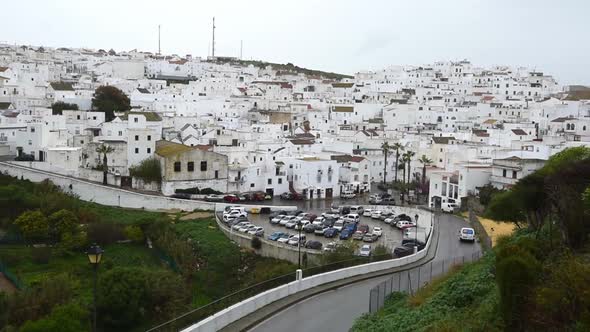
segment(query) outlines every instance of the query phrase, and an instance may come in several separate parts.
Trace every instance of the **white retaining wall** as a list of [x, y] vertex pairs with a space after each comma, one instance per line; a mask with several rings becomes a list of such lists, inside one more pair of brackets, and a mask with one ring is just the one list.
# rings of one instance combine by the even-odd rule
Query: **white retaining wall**
[[[63, 175], [6, 162], [0, 162], [0, 172], [19, 178], [27, 179], [33, 182], [39, 182], [48, 179], [56, 185], [60, 186], [65, 191], [77, 195], [80, 199], [93, 202], [104, 205], [151, 210], [170, 209], [178, 209], [186, 211], [192, 211], [196, 209], [207, 210], [215, 210], [217, 205], [217, 209], [223, 209], [227, 204], [217, 204], [210, 202], [178, 199], [162, 196], [150, 195], [109, 186], [105, 186], [101, 184]], [[284, 206], [244, 205], [250, 207], [269, 207], [273, 210], [292, 210], [297, 207]], [[233, 206], [238, 204], [230, 204]]]
[[[298, 281], [294, 281], [285, 285], [266, 291], [229, 307], [185, 329], [181, 332], [215, 332], [273, 302], [302, 291], [335, 281], [370, 273], [403, 266], [418, 261], [426, 256], [432, 242], [431, 238], [424, 249], [412, 255], [397, 259], [370, 263], [338, 270], [308, 277]], [[428, 214], [428, 220], [430, 220], [430, 213], [425, 211], [420, 211]]]

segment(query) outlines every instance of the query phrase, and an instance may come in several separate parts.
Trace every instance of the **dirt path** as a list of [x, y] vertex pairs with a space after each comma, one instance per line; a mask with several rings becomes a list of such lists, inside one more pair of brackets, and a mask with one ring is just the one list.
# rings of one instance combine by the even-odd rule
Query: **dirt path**
[[5, 277], [3, 273], [0, 272], [0, 291], [3, 291], [9, 294], [11, 294], [17, 291], [16, 287]]

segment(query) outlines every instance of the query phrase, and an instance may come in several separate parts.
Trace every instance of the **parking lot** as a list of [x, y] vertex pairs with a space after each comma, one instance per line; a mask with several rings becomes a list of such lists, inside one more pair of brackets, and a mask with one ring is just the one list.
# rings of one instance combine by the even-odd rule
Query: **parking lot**
[[[369, 226], [370, 233], [374, 227], [381, 227], [383, 231], [382, 235], [377, 241], [372, 243], [370, 247], [374, 248], [379, 245], [383, 245], [391, 249], [391, 250], [397, 246], [401, 245], [403, 237], [403, 231], [394, 226], [390, 226], [383, 221], [365, 216], [361, 216], [361, 220], [358, 224], [359, 226], [364, 224]], [[418, 234], [412, 232], [411, 237], [417, 236], [419, 240], [427, 237], [430, 231], [431, 227], [430, 213], [425, 211], [406, 207], [388, 206], [372, 206], [364, 205], [365, 208], [391, 211], [396, 215], [404, 213], [410, 216], [414, 221], [416, 213], [420, 216], [418, 219]], [[269, 214], [249, 214], [248, 218], [251, 223], [264, 228], [264, 237], [266, 238], [274, 232], [285, 232], [294, 235], [298, 234], [297, 229], [288, 229], [284, 226], [277, 224], [271, 224], [269, 218]], [[306, 235], [306, 241], [314, 240], [321, 242], [324, 248], [330, 242], [338, 243], [345, 240], [340, 240], [338, 235], [333, 238], [326, 238], [323, 236], [312, 233], [301, 232]], [[308, 210], [302, 209], [302, 211], [314, 214], [320, 216], [324, 213], [330, 213], [329, 209], [312, 209]], [[275, 242], [273, 242], [278, 246], [285, 245]], [[360, 244], [363, 241], [354, 241]]]

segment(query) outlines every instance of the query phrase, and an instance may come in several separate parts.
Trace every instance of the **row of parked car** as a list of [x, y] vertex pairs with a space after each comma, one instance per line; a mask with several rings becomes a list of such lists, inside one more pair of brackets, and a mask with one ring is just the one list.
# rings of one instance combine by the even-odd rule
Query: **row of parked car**
[[253, 225], [248, 219], [248, 213], [246, 212], [244, 207], [226, 207], [223, 213], [222, 218], [223, 222], [230, 227], [232, 231], [243, 233], [260, 237], [264, 237], [264, 227]]
[[259, 191], [257, 192], [250, 192], [230, 194], [217, 194], [207, 195], [204, 199], [205, 201], [214, 202], [239, 203], [240, 202], [252, 202], [268, 200], [272, 200], [272, 195], [268, 194], [264, 192]]
[[363, 216], [373, 218], [371, 219], [380, 220], [389, 225], [403, 230], [404, 229], [416, 227], [416, 222], [409, 216], [403, 213], [396, 215], [394, 211], [390, 210], [379, 210], [367, 209], [363, 211]]

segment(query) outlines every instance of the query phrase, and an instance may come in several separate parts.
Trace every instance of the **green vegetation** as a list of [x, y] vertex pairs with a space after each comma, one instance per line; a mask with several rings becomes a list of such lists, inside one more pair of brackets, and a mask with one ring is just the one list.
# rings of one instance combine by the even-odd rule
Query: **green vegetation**
[[129, 169], [131, 176], [138, 178], [142, 180], [147, 183], [154, 182], [161, 184], [162, 179], [161, 170], [161, 165], [159, 160], [153, 157], [146, 159], [142, 160], [140, 164]]
[[489, 191], [490, 201], [486, 211], [489, 216], [515, 223], [521, 227], [514, 235], [500, 239], [495, 247], [478, 262], [455, 268], [452, 272], [432, 282], [412, 296], [396, 293], [391, 295], [383, 309], [373, 315], [366, 315], [356, 321], [352, 331], [577, 331], [590, 331], [590, 226], [589, 213], [590, 190], [588, 185], [590, 178], [590, 149], [584, 147], [565, 149], [551, 158], [543, 168], [519, 181], [511, 190], [503, 192]]
[[105, 114], [105, 121], [109, 122], [113, 120], [115, 117], [114, 113], [127, 111], [131, 108], [130, 104], [130, 100], [125, 93], [124, 93], [119, 89], [113, 86], [99, 86], [95, 91], [94, 97], [92, 100], [92, 107], [95, 111], [104, 112]]
[[61, 115], [63, 114], [63, 110], [77, 110], [79, 109], [77, 104], [67, 103], [60, 101], [56, 102], [51, 105], [53, 115]]
[[354, 76], [335, 73], [309, 69], [300, 67], [292, 64], [293, 63], [281, 64], [268, 62], [256, 60], [240, 60], [229, 58], [218, 58], [213, 62], [220, 63], [230, 63], [236, 65], [247, 66], [252, 65], [258, 68], [264, 69], [268, 66], [272, 66], [273, 69], [279, 71], [279, 75], [282, 74], [303, 74], [307, 76], [311, 76], [322, 77], [328, 79], [340, 80], [346, 78], [354, 78]]
[[[291, 263], [259, 257], [249, 250], [241, 249], [221, 232], [212, 218], [185, 220], [183, 213], [169, 214], [104, 206], [80, 200], [65, 193], [48, 181], [36, 184], [0, 174], [0, 260], [25, 286], [13, 295], [0, 292], [0, 327], [6, 327], [8, 331], [86, 331], [90, 329], [93, 270], [84, 251], [95, 241], [106, 250], [99, 268], [98, 295], [98, 326], [100, 331], [139, 331], [222, 297], [232, 292], [280, 275], [291, 274], [295, 268]], [[146, 244], [146, 238], [151, 239], [152, 250]]]

